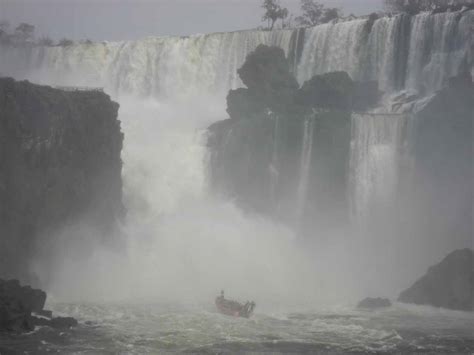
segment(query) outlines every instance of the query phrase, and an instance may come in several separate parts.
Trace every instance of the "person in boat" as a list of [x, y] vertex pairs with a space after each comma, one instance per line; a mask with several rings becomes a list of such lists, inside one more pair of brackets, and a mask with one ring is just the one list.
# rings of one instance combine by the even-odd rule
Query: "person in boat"
[[221, 290], [221, 291], [220, 295], [216, 297], [216, 304], [224, 304], [225, 300], [224, 295], [224, 290]]

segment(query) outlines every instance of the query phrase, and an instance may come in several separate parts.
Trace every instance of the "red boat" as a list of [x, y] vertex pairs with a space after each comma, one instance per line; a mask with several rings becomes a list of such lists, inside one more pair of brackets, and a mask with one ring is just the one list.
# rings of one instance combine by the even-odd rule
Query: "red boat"
[[224, 295], [224, 291], [221, 291], [221, 295], [216, 298], [215, 303], [217, 308], [220, 313], [230, 316], [239, 317], [249, 318], [252, 314], [255, 307], [255, 303], [247, 301], [244, 305], [236, 301], [230, 300], [225, 299]]

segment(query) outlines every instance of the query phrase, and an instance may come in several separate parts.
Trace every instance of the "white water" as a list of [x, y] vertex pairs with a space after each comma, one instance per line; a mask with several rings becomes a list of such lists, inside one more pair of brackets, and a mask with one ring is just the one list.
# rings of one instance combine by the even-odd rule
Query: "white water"
[[304, 121], [303, 129], [304, 129], [302, 146], [300, 166], [300, 178], [298, 183], [297, 194], [297, 200], [296, 213], [297, 223], [299, 222], [305, 209], [307, 195], [308, 189], [308, 185], [310, 177], [310, 173], [312, 162], [313, 139], [314, 131], [314, 120], [310, 118]]
[[390, 214], [390, 207], [394, 205], [399, 181], [399, 162], [403, 143], [403, 130], [406, 123], [406, 116], [387, 115], [353, 114], [352, 121], [351, 160], [351, 170], [352, 212], [354, 219], [363, 223], [370, 219]]
[[[108, 42], [89, 44], [78, 44], [68, 47], [0, 48], [0, 73], [21, 78], [28, 78], [36, 82], [63, 85], [103, 86], [113, 95], [122, 94], [157, 97], [173, 97], [199, 93], [220, 93], [242, 85], [236, 71], [243, 63], [246, 56], [260, 44], [275, 45], [283, 48], [286, 54], [294, 58], [298, 51], [296, 44], [301, 33], [293, 30], [247, 31], [181, 37], [157, 37], [127, 42]], [[423, 14], [407, 19], [401, 16], [376, 20], [369, 35], [364, 29], [368, 21], [361, 19], [342, 23], [321, 25], [306, 30], [301, 60], [292, 64], [301, 83], [314, 75], [337, 70], [345, 70], [356, 80], [377, 80], [384, 91], [395, 90], [397, 78], [407, 77], [406, 87], [419, 89], [423, 86], [430, 91], [439, 89], [444, 80], [456, 73], [464, 59], [473, 60], [470, 51], [471, 31], [470, 27], [474, 18], [474, 11], [468, 11], [458, 20], [459, 13], [451, 13], [431, 15]], [[402, 61], [407, 61], [409, 66], [403, 65]]]
[[[381, 90], [387, 92], [404, 88], [396, 85], [398, 80], [406, 76], [406, 83], [405, 87], [418, 90], [423, 88], [430, 92], [438, 90], [446, 79], [456, 74], [464, 60], [472, 56], [469, 48], [472, 38], [471, 28], [474, 17], [474, 11], [469, 11], [457, 22], [458, 13], [450, 13], [431, 15], [427, 13], [412, 17], [407, 28], [405, 26], [406, 18], [401, 15], [390, 18], [382, 18], [376, 21], [369, 35], [365, 32], [366, 20], [357, 20], [344, 23], [330, 24], [315, 27], [307, 31], [304, 49], [297, 74], [300, 83], [314, 75], [341, 70], [346, 71], [355, 80], [364, 81], [377, 80]], [[402, 62], [408, 58], [406, 67]], [[405, 49], [405, 43], [409, 44]]]

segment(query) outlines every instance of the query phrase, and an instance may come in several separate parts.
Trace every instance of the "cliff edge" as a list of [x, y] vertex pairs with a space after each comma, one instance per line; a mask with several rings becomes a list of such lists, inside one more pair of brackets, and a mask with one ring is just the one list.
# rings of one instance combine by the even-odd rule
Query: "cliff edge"
[[116, 219], [123, 215], [121, 170], [122, 164], [120, 156], [123, 138], [117, 116], [119, 105], [111, 100], [109, 96], [99, 91], [66, 91], [38, 85], [25, 81], [18, 82], [10, 78], [0, 78], [0, 277], [15, 277], [27, 282], [32, 281], [29, 264], [39, 245], [45, 245], [54, 232], [78, 220], [83, 220], [104, 234], [112, 228]]

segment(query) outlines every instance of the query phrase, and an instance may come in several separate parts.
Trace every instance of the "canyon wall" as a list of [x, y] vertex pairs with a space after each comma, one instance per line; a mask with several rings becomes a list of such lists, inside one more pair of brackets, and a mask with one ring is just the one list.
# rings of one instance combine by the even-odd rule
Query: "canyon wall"
[[104, 235], [113, 228], [115, 221], [123, 215], [121, 170], [122, 164], [120, 156], [123, 138], [117, 118], [118, 104], [110, 100], [109, 96], [99, 91], [66, 91], [32, 84], [26, 81], [19, 82], [9, 78], [0, 78], [0, 276], [5, 277], [19, 277], [27, 281], [33, 281], [34, 275], [30, 262], [40, 248], [47, 248], [56, 232], [82, 220]]

